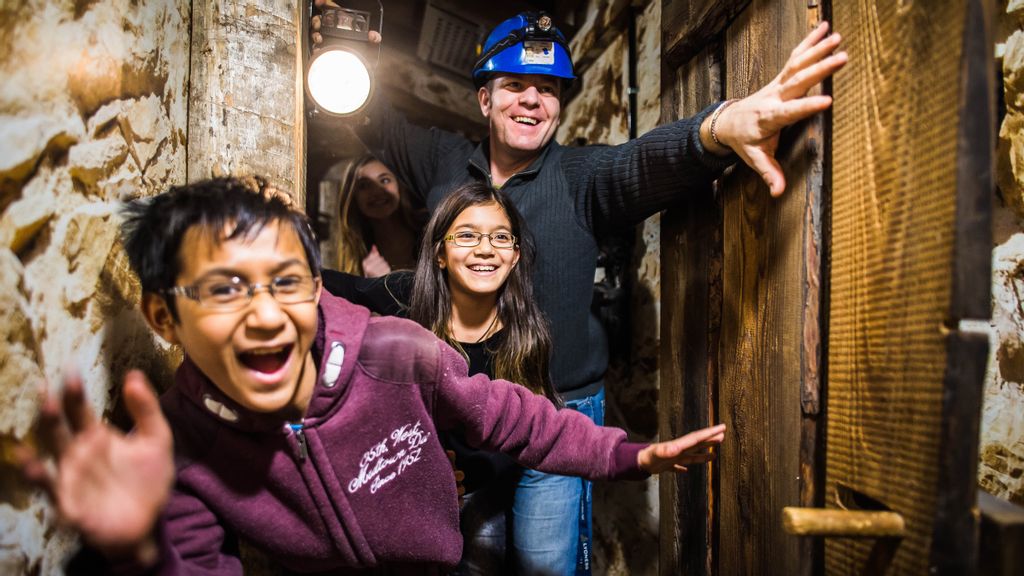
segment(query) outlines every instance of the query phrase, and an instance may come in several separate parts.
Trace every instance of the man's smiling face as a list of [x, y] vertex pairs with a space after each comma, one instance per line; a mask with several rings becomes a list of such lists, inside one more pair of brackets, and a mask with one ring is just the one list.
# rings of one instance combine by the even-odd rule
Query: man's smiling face
[[491, 146], [505, 156], [518, 160], [532, 159], [553, 137], [558, 124], [560, 112], [560, 86], [558, 78], [542, 75], [504, 74], [496, 77], [478, 91], [478, 98], [482, 113], [489, 118]]

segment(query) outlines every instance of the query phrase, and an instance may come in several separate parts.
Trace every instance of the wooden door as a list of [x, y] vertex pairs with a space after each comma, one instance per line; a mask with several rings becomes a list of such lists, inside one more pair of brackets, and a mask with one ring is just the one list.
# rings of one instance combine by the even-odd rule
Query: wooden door
[[992, 49], [988, 32], [993, 10], [980, 0], [951, 0], [938, 3], [873, 2], [869, 3], [835, 2], [835, 24], [845, 35], [853, 60], [835, 82], [832, 169], [833, 193], [832, 273], [828, 352], [829, 369], [825, 501], [829, 508], [874, 508], [895, 511], [905, 519], [906, 535], [898, 542], [836, 538], [826, 541], [826, 566], [828, 574], [861, 574], [868, 562], [880, 562], [892, 574], [971, 574], [977, 567], [976, 481], [978, 426], [988, 338], [961, 321], [989, 318], [991, 165], [993, 160]]
[[[771, 199], [761, 179], [742, 166], [730, 172], [719, 183], [716, 195], [691, 201], [665, 216], [663, 235], [662, 435], [675, 434], [712, 422], [726, 422], [730, 431], [715, 467], [662, 482], [662, 574], [809, 574], [814, 563], [801, 560], [811, 555], [813, 545], [784, 534], [778, 519], [783, 506], [814, 506], [819, 500], [817, 461], [820, 410], [819, 389], [823, 148], [820, 117], [785, 134], [779, 157], [787, 174], [788, 188], [782, 199]], [[808, 1], [666, 2], [663, 6], [663, 121], [693, 114], [720, 99], [745, 96], [771, 80], [806, 33], [821, 19], [821, 9]]]
[[[784, 198], [773, 200], [753, 173], [741, 165], [719, 180], [716, 191], [667, 213], [663, 221], [663, 301], [661, 434], [670, 436], [717, 421], [729, 424], [729, 435], [714, 466], [662, 482], [662, 574], [863, 574], [870, 555], [891, 574], [974, 572], [977, 526], [973, 514], [979, 405], [986, 350], [984, 338], [961, 329], [961, 320], [988, 318], [988, 255], [993, 125], [989, 1], [969, 0], [935, 4], [879, 0], [835, 3], [833, 28], [842, 33], [852, 61], [835, 80], [835, 110], [785, 131], [778, 155], [789, 181]], [[720, 99], [745, 96], [771, 79], [806, 32], [832, 12], [830, 2], [673, 0], [663, 2], [663, 121], [689, 115]], [[887, 507], [908, 519], [908, 535], [889, 549], [869, 540], [800, 538], [784, 533], [780, 515], [784, 507]]]

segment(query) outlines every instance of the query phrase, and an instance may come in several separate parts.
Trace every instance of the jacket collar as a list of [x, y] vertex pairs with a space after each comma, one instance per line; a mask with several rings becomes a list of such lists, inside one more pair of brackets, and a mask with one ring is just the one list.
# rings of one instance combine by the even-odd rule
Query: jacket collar
[[[370, 316], [370, 311], [323, 291], [318, 308], [318, 330], [311, 349], [318, 372], [315, 388], [302, 424], [313, 427], [331, 415], [338, 409], [355, 369], [356, 360]], [[247, 431], [265, 431], [283, 428], [288, 422], [279, 415], [256, 413], [241, 406], [222, 392], [197, 367], [187, 355], [176, 373], [176, 386], [185, 397], [228, 426]]]

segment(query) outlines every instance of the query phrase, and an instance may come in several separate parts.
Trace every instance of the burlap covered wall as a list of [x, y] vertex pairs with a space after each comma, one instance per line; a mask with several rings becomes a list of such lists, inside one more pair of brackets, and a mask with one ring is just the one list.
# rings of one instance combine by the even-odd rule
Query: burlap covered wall
[[995, 203], [992, 293], [992, 336], [991, 355], [986, 382], [981, 431], [979, 481], [982, 489], [1024, 506], [1024, 1], [1010, 0], [1001, 19], [1001, 45], [1006, 115], [1000, 128], [997, 158], [998, 196]]
[[141, 366], [158, 378], [166, 378], [174, 354], [155, 343], [134, 307], [139, 295], [137, 283], [129, 274], [115, 234], [119, 200], [134, 195], [151, 195], [185, 179], [185, 156], [190, 6], [187, 0], [100, 0], [89, 2], [10, 1], [0, 3], [0, 172], [0, 329], [7, 336], [0, 348], [0, 434], [4, 451], [0, 478], [0, 574], [60, 574], [60, 562], [75, 538], [54, 527], [53, 515], [40, 494], [23, 485], [9, 464], [11, 442], [26, 437], [36, 412], [38, 388], [48, 381], [56, 386], [63, 366], [72, 365], [84, 374], [94, 407], [103, 411], [117, 402], [116, 388], [108, 393], [106, 384], [132, 366]]
[[[626, 428], [633, 440], [652, 440], [657, 432], [658, 367], [660, 320], [660, 215], [654, 215], [637, 228], [631, 255], [627, 254], [627, 274], [632, 290], [624, 306], [631, 320], [625, 338], [612, 337], [612, 359], [606, 382], [606, 424]], [[594, 58], [586, 70], [578, 95], [563, 108], [561, 124], [556, 136], [561, 144], [572, 144], [577, 137], [593, 144], [619, 144], [628, 140], [628, 11], [623, 3], [590, 0], [584, 21], [572, 44], [574, 59]], [[643, 483], [598, 483], [594, 490], [595, 528], [595, 574], [658, 574], [658, 488], [656, 476]], [[638, 135], [657, 127], [660, 111], [661, 2], [648, 2], [636, 10], [637, 20]]]

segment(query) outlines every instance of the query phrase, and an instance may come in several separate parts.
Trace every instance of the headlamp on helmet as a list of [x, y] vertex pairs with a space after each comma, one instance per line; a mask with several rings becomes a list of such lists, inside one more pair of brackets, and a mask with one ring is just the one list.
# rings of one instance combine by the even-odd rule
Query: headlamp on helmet
[[570, 80], [575, 78], [569, 47], [564, 36], [545, 13], [524, 12], [499, 24], [488, 36], [483, 46], [481, 55], [473, 69], [474, 84], [478, 87], [483, 86], [491, 76], [502, 73], [546, 75]]

